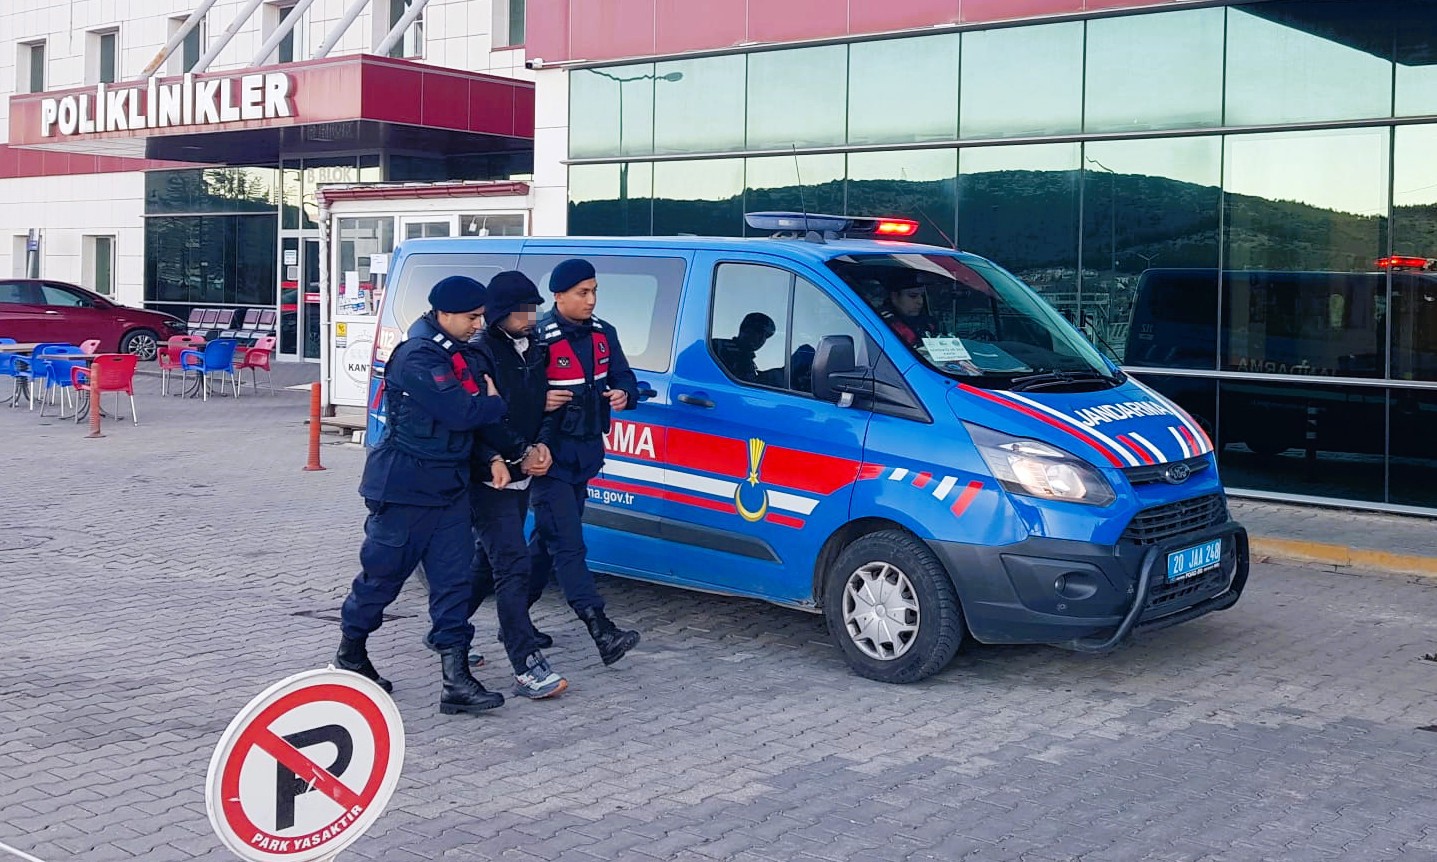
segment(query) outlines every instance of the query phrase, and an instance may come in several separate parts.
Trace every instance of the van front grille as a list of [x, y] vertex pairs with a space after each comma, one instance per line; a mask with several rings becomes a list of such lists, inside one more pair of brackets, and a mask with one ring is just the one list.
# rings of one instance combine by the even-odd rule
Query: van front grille
[[1224, 497], [1220, 494], [1213, 494], [1142, 510], [1134, 516], [1122, 535], [1122, 540], [1141, 545], [1153, 545], [1198, 530], [1225, 522], [1228, 518]]
[[[1163, 582], [1154, 584], [1150, 589], [1147, 607], [1153, 611], [1161, 612], [1176, 602], [1200, 594], [1211, 592], [1225, 586], [1229, 574], [1224, 566], [1220, 566], [1203, 574], [1175, 582]], [[1155, 574], [1155, 579], [1162, 576], [1160, 572]], [[1192, 602], [1181, 602], [1182, 607]]]

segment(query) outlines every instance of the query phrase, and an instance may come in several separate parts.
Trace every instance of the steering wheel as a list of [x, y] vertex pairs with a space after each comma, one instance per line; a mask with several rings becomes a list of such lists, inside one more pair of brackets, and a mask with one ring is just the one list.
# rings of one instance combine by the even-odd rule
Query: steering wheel
[[993, 332], [987, 329], [981, 329], [966, 336], [966, 339], [987, 342], [996, 342], [996, 336]]

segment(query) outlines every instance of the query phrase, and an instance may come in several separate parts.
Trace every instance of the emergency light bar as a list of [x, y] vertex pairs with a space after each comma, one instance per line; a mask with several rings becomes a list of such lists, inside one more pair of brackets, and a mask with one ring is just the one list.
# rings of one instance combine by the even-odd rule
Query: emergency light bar
[[1396, 255], [1380, 258], [1374, 262], [1378, 269], [1400, 270], [1431, 270], [1437, 263], [1437, 259], [1432, 259], [1413, 256]]
[[778, 235], [801, 236], [810, 231], [825, 235], [836, 236], [840, 235], [883, 238], [905, 238], [915, 235], [919, 226], [915, 220], [883, 217], [856, 217], [822, 214], [809, 214], [794, 212], [771, 211], [745, 214], [745, 222], [750, 228], [763, 231], [771, 231]]

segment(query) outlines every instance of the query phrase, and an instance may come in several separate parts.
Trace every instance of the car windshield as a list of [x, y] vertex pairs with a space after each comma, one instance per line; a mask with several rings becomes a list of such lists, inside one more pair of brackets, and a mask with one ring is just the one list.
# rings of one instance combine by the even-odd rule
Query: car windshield
[[984, 260], [939, 253], [894, 253], [890, 254], [851, 254], [831, 259], [827, 265], [882, 317], [916, 355], [940, 373], [986, 387], [1019, 389], [1088, 387], [1105, 388], [1122, 380], [1078, 332], [1018, 279]]

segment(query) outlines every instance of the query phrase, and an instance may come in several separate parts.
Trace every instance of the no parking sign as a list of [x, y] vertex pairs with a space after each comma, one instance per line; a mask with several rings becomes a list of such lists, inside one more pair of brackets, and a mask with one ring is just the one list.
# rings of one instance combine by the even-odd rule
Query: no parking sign
[[398, 782], [404, 754], [403, 722], [390, 696], [371, 681], [351, 672], [328, 669], [302, 672], [273, 685], [244, 707], [225, 731], [212, 757], [206, 780], [206, 805], [211, 823], [225, 846], [243, 859], [258, 862], [304, 862], [331, 858], [365, 832], [382, 812]]

